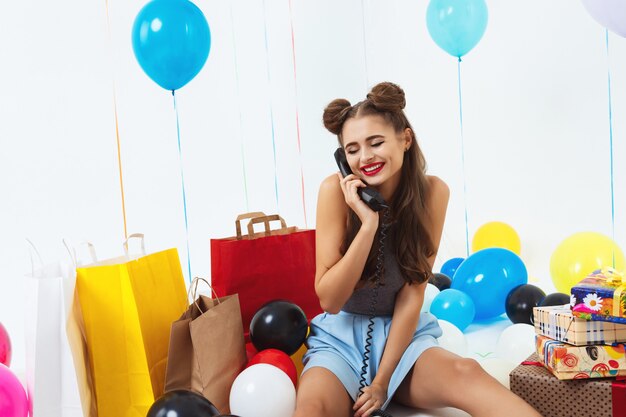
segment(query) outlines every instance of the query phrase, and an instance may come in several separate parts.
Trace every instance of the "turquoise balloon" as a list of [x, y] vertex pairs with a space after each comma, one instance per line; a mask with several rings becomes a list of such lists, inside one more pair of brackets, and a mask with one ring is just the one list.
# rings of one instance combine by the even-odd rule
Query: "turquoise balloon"
[[453, 324], [462, 331], [473, 321], [475, 314], [475, 308], [473, 300], [466, 294], [458, 290], [452, 289], [446, 289], [437, 294], [433, 300], [430, 307], [430, 313], [439, 319], [448, 321]]
[[506, 297], [513, 288], [527, 283], [528, 279], [527, 271], [523, 262], [514, 252], [501, 248], [489, 248], [478, 251], [467, 258], [457, 269], [450, 288], [464, 292], [473, 300], [476, 311], [475, 320], [489, 319], [504, 313]]
[[488, 10], [484, 0], [431, 0], [427, 10], [426, 23], [430, 35], [437, 45], [452, 56], [460, 58], [466, 54], [478, 44], [486, 29], [488, 18]]
[[142, 69], [152, 80], [165, 89], [173, 91], [184, 86], [198, 74], [207, 60], [211, 44], [211, 38], [209, 26], [203, 13], [196, 5], [187, 0], [152, 0], [142, 8], [135, 19], [132, 30], [132, 45], [135, 56]]

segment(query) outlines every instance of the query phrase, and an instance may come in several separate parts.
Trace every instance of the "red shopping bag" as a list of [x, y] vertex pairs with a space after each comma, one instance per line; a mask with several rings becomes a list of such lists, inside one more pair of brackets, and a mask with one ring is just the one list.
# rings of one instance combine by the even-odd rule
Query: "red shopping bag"
[[[219, 297], [235, 294], [239, 295], [244, 330], [247, 336], [251, 319], [259, 308], [267, 302], [279, 299], [289, 301], [301, 307], [309, 319], [322, 312], [314, 287], [315, 271], [315, 230], [300, 230], [296, 227], [287, 227], [285, 221], [278, 215], [267, 216], [259, 212], [239, 215], [236, 222], [237, 236], [211, 240], [212, 285]], [[242, 235], [240, 221], [247, 218], [251, 219], [248, 225], [248, 235]], [[257, 233], [253, 232], [256, 223], [263, 223], [265, 231]], [[280, 229], [271, 230], [270, 225], [274, 221], [280, 221]]]

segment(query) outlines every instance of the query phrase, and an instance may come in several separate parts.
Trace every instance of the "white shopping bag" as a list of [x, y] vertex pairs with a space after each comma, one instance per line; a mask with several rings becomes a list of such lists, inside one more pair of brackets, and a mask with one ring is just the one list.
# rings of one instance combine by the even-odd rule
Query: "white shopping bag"
[[[37, 261], [33, 261], [32, 272], [26, 276], [26, 311], [25, 315], [26, 351], [26, 371], [27, 387], [32, 417], [82, 417], [88, 413], [83, 414], [79, 385], [76, 378], [81, 376], [81, 371], [75, 369], [68, 338], [68, 327], [73, 334], [72, 326], [66, 327], [68, 317], [72, 307], [75, 282], [75, 266], [70, 263], [64, 264], [60, 262], [44, 265], [37, 252]], [[35, 263], [41, 264], [36, 268]]]

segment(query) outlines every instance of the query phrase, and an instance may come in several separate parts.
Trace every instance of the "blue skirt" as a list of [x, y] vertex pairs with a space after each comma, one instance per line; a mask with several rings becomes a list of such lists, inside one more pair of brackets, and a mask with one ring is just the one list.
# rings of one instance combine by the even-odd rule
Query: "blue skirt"
[[[310, 326], [310, 333], [306, 343], [308, 350], [303, 358], [304, 367], [303, 373], [314, 367], [322, 367], [331, 371], [341, 382], [354, 402], [359, 394], [359, 384], [367, 329], [369, 322], [369, 316], [349, 313], [341, 311], [337, 314], [322, 313], [312, 320]], [[382, 408], [386, 407], [400, 384], [411, 369], [420, 355], [428, 348], [437, 346], [437, 338], [441, 336], [442, 332], [435, 317], [429, 313], [421, 313], [418, 326], [409, 345], [405, 351], [392, 375], [388, 388], [387, 399]], [[374, 329], [372, 335], [369, 364], [366, 376], [366, 387], [370, 384], [378, 369], [391, 325], [392, 316], [376, 316], [374, 320]]]

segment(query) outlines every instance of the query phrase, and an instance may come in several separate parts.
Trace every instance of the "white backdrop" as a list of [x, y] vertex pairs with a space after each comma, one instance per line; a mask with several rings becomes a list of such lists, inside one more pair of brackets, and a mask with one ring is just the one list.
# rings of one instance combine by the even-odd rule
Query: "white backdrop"
[[[626, 241], [625, 190], [626, 113], [626, 40], [610, 34], [610, 61], [607, 57], [604, 28], [591, 19], [579, 1], [566, 0], [513, 2], [488, 0], [489, 21], [484, 38], [462, 61], [462, 77], [466, 173], [462, 176], [456, 60], [438, 48], [428, 35], [425, 23], [427, 1], [317, 0], [264, 0], [197, 0], [212, 30], [212, 49], [203, 71], [177, 94], [189, 224], [192, 274], [210, 276], [209, 238], [234, 235], [233, 221], [237, 213], [256, 210], [281, 214], [291, 226], [315, 227], [316, 195], [320, 181], [336, 169], [331, 155], [337, 142], [321, 125], [322, 108], [337, 96], [358, 102], [375, 82], [390, 80], [402, 85], [408, 97], [407, 111], [426, 155], [430, 172], [448, 182], [452, 195], [436, 269], [448, 258], [465, 255], [465, 207], [470, 237], [481, 224], [498, 219], [515, 227], [522, 240], [522, 255], [534, 283], [551, 293], [554, 289], [549, 274], [549, 258], [559, 242], [575, 232], [591, 230], [611, 235], [610, 161], [607, 74], [610, 67], [612, 80], [615, 170], [615, 238], [622, 247]], [[135, 60], [130, 42], [131, 26], [144, 0], [108, 1], [109, 26], [106, 1], [61, 0], [54, 2], [0, 2], [0, 78], [3, 82], [0, 105], [0, 319], [14, 339], [14, 368], [24, 368], [23, 277], [30, 267], [25, 237], [35, 242], [46, 262], [66, 258], [61, 239], [93, 241], [101, 258], [120, 255], [124, 238], [115, 129], [114, 91], [116, 95], [128, 232], [144, 232], [150, 252], [176, 246], [186, 267], [186, 243], [173, 96], [148, 79]], [[272, 126], [276, 151], [276, 165], [273, 157]], [[464, 179], [467, 187], [467, 205], [463, 196]], [[295, 122], [299, 122], [301, 151]]]

